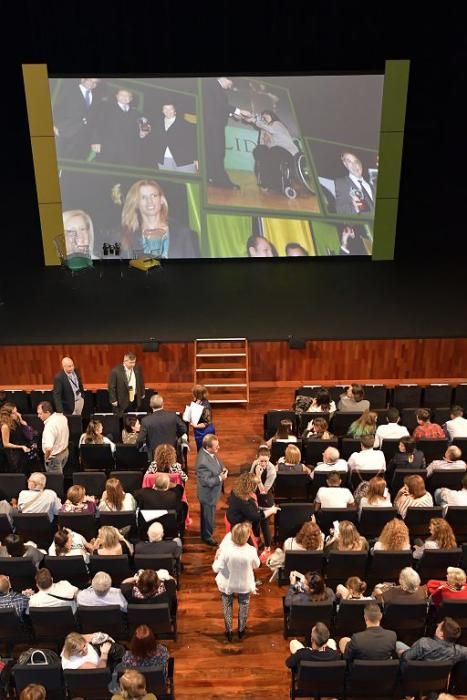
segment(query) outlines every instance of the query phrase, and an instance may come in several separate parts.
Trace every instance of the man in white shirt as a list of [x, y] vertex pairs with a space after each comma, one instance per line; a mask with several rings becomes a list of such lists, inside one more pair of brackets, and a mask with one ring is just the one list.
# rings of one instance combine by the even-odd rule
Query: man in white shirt
[[127, 611], [127, 602], [119, 588], [112, 587], [112, 580], [109, 574], [105, 572], [97, 572], [91, 582], [91, 586], [86, 589], [79, 591], [77, 598], [78, 605], [87, 606], [118, 605], [123, 613]]
[[42, 436], [42, 449], [44, 454], [45, 466], [46, 472], [63, 473], [63, 469], [67, 462], [69, 454], [68, 448], [69, 438], [69, 428], [67, 419], [65, 415], [54, 412], [52, 405], [46, 401], [38, 403], [37, 410], [37, 415], [44, 423], [44, 430]]
[[463, 416], [464, 411], [461, 406], [456, 405], [452, 407], [450, 414], [451, 420], [447, 421], [444, 427], [448, 438], [451, 442], [456, 438], [467, 438], [467, 420]]
[[56, 493], [50, 489], [46, 489], [46, 475], [39, 472], [31, 474], [27, 482], [28, 490], [22, 490], [19, 494], [17, 507], [19, 512], [24, 513], [47, 513], [51, 522], [58, 513], [62, 504]]
[[349, 489], [341, 487], [342, 480], [338, 472], [332, 470], [327, 479], [327, 487], [319, 487], [315, 500], [315, 505], [316, 509], [323, 508], [339, 508], [354, 507], [355, 505], [353, 495]]
[[29, 608], [40, 607], [52, 607], [71, 606], [73, 613], [76, 613], [76, 595], [79, 589], [65, 580], [54, 583], [53, 579], [49, 570], [45, 568], [41, 568], [36, 574], [35, 581], [39, 592], [30, 594], [29, 604]]
[[435, 460], [430, 463], [427, 469], [427, 477], [430, 477], [434, 471], [451, 470], [466, 471], [467, 467], [466, 463], [461, 459], [462, 453], [459, 447], [452, 445], [446, 449], [443, 460]]
[[381, 447], [382, 443], [384, 439], [400, 439], [403, 437], [409, 437], [409, 433], [406, 427], [399, 425], [400, 415], [399, 410], [395, 407], [388, 408], [388, 410], [385, 424], [379, 426], [376, 431], [374, 446], [376, 448]]
[[352, 471], [356, 469], [366, 471], [374, 470], [385, 471], [386, 467], [385, 457], [383, 452], [373, 449], [375, 440], [374, 435], [364, 435], [361, 439], [361, 452], [353, 452], [348, 461], [349, 469]]
[[462, 480], [462, 490], [455, 490], [443, 487], [435, 491], [435, 501], [437, 505], [444, 507], [444, 516], [449, 506], [454, 506], [467, 507], [467, 473]]
[[340, 454], [338, 449], [330, 446], [322, 453], [323, 461], [318, 463], [312, 473], [311, 476], [315, 473], [331, 472], [334, 471], [347, 473], [348, 467], [347, 463], [344, 459], [340, 458]]

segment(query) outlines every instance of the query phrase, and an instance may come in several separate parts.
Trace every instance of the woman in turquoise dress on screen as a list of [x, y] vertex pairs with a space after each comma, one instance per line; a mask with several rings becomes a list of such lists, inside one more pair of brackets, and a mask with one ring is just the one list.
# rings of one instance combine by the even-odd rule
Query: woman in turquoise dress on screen
[[208, 434], [215, 434], [215, 427], [212, 421], [212, 410], [208, 398], [208, 389], [203, 385], [197, 384], [193, 386], [192, 393], [194, 402], [203, 406], [203, 411], [197, 424], [193, 426], [195, 439], [198, 451], [201, 449], [204, 436]]
[[121, 257], [135, 257], [148, 256], [160, 258], [196, 258], [200, 256], [198, 233], [169, 218], [169, 207], [167, 199], [160, 185], [153, 180], [138, 180], [129, 189], [122, 210], [122, 226]]

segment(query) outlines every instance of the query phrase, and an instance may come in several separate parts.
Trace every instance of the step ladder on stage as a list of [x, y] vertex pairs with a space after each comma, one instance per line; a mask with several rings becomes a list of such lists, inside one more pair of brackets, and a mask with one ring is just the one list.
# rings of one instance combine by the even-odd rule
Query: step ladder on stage
[[207, 387], [209, 394], [209, 400], [212, 404], [249, 403], [249, 397], [248, 342], [246, 338], [212, 338], [212, 339], [195, 339], [195, 358], [194, 381]]

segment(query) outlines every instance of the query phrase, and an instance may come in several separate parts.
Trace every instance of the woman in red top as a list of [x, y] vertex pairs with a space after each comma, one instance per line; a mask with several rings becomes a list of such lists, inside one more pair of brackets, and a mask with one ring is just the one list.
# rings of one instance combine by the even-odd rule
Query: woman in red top
[[467, 600], [467, 595], [466, 574], [462, 569], [455, 567], [448, 567], [446, 581], [433, 580], [429, 580], [426, 585], [428, 594], [431, 594], [431, 602], [437, 606], [441, 605], [444, 600]]

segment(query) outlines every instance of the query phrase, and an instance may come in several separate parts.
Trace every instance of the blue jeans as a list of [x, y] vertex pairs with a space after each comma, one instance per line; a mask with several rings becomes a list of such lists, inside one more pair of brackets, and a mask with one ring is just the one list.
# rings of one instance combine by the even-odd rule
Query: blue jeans
[[201, 534], [201, 538], [204, 540], [208, 540], [212, 539], [215, 526], [215, 521], [216, 505], [208, 505], [200, 502], [200, 512]]

